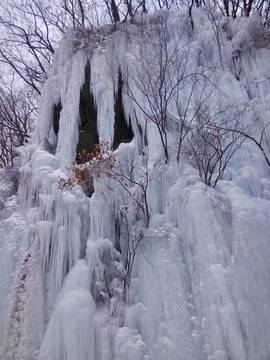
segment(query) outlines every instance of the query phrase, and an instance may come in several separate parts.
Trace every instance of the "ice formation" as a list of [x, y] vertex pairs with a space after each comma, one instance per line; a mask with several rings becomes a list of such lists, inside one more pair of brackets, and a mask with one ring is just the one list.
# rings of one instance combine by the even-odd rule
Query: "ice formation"
[[[0, 330], [1, 358], [7, 360], [198, 360], [266, 360], [270, 358], [270, 179], [270, 170], [261, 151], [253, 141], [246, 141], [235, 153], [215, 187], [205, 185], [189, 153], [182, 151], [177, 162], [180, 118], [192, 119], [192, 110], [200, 101], [207, 105], [206, 110], [213, 114], [224, 107], [233, 114], [234, 109], [245, 108], [238, 119], [257, 138], [270, 119], [270, 48], [256, 31], [256, 19], [225, 20], [207, 10], [193, 9], [193, 28], [186, 10], [171, 12], [162, 11], [137, 20], [136, 24], [122, 23], [115, 29], [108, 27], [101, 31], [71, 30], [63, 39], [55, 56], [51, 73], [43, 88], [37, 126], [28, 145], [22, 148], [18, 200], [10, 188], [7, 174], [1, 169], [0, 263], [1, 269]], [[80, 98], [88, 63], [90, 67], [90, 89], [96, 109], [96, 126], [100, 142], [114, 143], [115, 102], [119, 85], [119, 68], [123, 79], [122, 105], [126, 123], [131, 125], [134, 136], [131, 141], [121, 143], [115, 151], [115, 175], [94, 180], [94, 193], [89, 197], [78, 184], [71, 190], [59, 188], [59, 177], [68, 178], [67, 168], [75, 160], [81, 125]], [[167, 61], [169, 84], [164, 89], [172, 92], [165, 116], [165, 131], [160, 133], [152, 106], [158, 94], [159, 60]], [[56, 104], [61, 104], [58, 119], [55, 113]], [[166, 157], [161, 141], [165, 140], [168, 153]], [[265, 139], [269, 138], [269, 128], [265, 128]], [[267, 141], [263, 147], [269, 156]], [[157, 88], [151, 88], [153, 78]]]

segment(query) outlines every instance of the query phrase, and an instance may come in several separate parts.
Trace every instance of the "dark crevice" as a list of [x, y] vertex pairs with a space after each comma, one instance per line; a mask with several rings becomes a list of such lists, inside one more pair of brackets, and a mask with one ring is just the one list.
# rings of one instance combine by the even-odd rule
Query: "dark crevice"
[[116, 239], [115, 246], [116, 250], [120, 253], [123, 251], [121, 251], [120, 238], [121, 234], [120, 233], [120, 224], [119, 219], [116, 218], [115, 225], [115, 231]]
[[119, 72], [118, 85], [118, 90], [115, 99], [114, 111], [115, 111], [114, 134], [113, 148], [116, 149], [122, 142], [125, 143], [130, 142], [133, 138], [134, 135], [132, 129], [130, 119], [129, 120], [129, 124], [127, 124], [124, 113], [124, 111], [122, 99], [122, 95], [123, 81], [122, 77], [121, 72]]
[[53, 117], [53, 128], [56, 136], [57, 134], [58, 136], [59, 128], [60, 112], [61, 112], [62, 108], [62, 106], [61, 101], [59, 101], [58, 104], [54, 104]]
[[78, 155], [84, 153], [82, 152], [88, 153], [93, 152], [95, 145], [99, 143], [99, 139], [97, 129], [97, 112], [94, 100], [94, 96], [90, 91], [90, 64], [88, 60], [85, 69], [85, 82], [81, 89], [80, 96], [79, 112], [80, 116], [79, 137], [77, 147], [77, 157], [76, 161], [81, 163], [82, 159]]

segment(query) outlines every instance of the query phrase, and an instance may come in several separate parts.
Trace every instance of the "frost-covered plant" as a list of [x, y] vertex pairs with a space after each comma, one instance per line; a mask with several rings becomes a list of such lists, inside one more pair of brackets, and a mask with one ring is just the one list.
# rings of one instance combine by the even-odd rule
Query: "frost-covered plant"
[[112, 242], [108, 239], [99, 239], [91, 246], [89, 253], [92, 259], [92, 264], [94, 265], [93, 280], [92, 288], [91, 290], [95, 300], [98, 303], [106, 302], [107, 300], [111, 301], [112, 298], [122, 298], [123, 294], [123, 287], [124, 270], [123, 266], [121, 262], [121, 255], [113, 246]]
[[254, 13], [250, 18], [243, 18], [239, 19], [239, 25], [238, 23], [239, 30], [236, 35], [232, 41], [235, 52], [241, 53], [249, 50], [253, 48], [257, 48], [265, 46], [270, 43], [269, 42], [270, 35], [269, 28], [263, 27], [261, 23], [261, 18], [258, 13]]
[[123, 228], [120, 235], [121, 241], [121, 248], [122, 254], [115, 249], [112, 242], [107, 239], [102, 239], [96, 240], [89, 250], [89, 253], [92, 259], [94, 267], [92, 291], [94, 298], [97, 303], [109, 302], [113, 305], [114, 299], [127, 301], [127, 293], [130, 283], [133, 268], [136, 256], [141, 242], [144, 238], [144, 227], [142, 227], [140, 222], [133, 226], [130, 221], [128, 212], [126, 207], [120, 206], [120, 211], [122, 219]]

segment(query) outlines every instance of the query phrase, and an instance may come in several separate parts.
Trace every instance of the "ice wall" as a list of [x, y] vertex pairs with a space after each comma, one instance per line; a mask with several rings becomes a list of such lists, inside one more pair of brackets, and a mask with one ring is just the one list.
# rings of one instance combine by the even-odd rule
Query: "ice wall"
[[[1, 233], [0, 263], [2, 275], [0, 284], [1, 292], [0, 352], [3, 359], [34, 360], [77, 360], [163, 360], [167, 359], [266, 360], [270, 358], [270, 284], [268, 280], [270, 269], [270, 191], [269, 168], [260, 149], [250, 140], [235, 155], [215, 189], [204, 184], [191, 158], [183, 155], [176, 161], [179, 134], [177, 125], [182, 114], [193, 109], [196, 103], [213, 94], [213, 83], [219, 90], [207, 105], [213, 111], [223, 95], [233, 103], [244, 105], [249, 109], [243, 120], [256, 137], [269, 121], [270, 78], [269, 49], [266, 40], [256, 44], [252, 27], [258, 26], [254, 18], [239, 21], [223, 20], [219, 15], [193, 9], [193, 29], [187, 11], [161, 12], [137, 19], [137, 24], [119, 24], [116, 30], [109, 27], [100, 32], [82, 30], [70, 31], [63, 39], [56, 54], [51, 74], [43, 87], [37, 127], [29, 143], [21, 151], [20, 181], [18, 199], [9, 188], [5, 173], [0, 173], [5, 210], [1, 209]], [[120, 145], [114, 152], [116, 163], [113, 176], [102, 176], [94, 182], [94, 194], [89, 199], [78, 185], [71, 190], [59, 188], [59, 178], [69, 177], [66, 167], [75, 159], [80, 119], [80, 90], [84, 84], [85, 66], [89, 60], [90, 66], [90, 90], [94, 97], [97, 110], [97, 125], [100, 141], [108, 141], [112, 146], [114, 137], [114, 105], [120, 67], [126, 86], [123, 90], [122, 98], [126, 120], [131, 122], [134, 137], [131, 142]], [[184, 82], [179, 92], [171, 97], [166, 125], [169, 157], [165, 157], [158, 128], [148, 117], [152, 102], [146, 96], [155, 98], [156, 90], [144, 84], [156, 78], [156, 61], [165, 34], [167, 55], [172, 53], [175, 60], [170, 62], [169, 79], [173, 87], [178, 75], [194, 79], [197, 73], [208, 81], [199, 83], [199, 90], [190, 101], [191, 81]], [[54, 105], [61, 103], [59, 130], [56, 134], [53, 123]], [[183, 72], [176, 72], [175, 62]], [[269, 154], [266, 140], [265, 150]]]

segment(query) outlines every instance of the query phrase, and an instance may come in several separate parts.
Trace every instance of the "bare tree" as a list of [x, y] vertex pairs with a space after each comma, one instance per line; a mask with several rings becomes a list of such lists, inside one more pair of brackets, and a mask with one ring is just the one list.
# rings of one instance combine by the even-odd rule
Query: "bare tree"
[[105, 3], [112, 23], [116, 23], [120, 21], [124, 22], [128, 20], [132, 22], [136, 14], [140, 11], [147, 13], [146, 12], [148, 11], [146, 7], [146, 1], [144, 0], [126, 0], [122, 1], [108, 0], [104, 0]]
[[152, 6], [154, 10], [161, 9], [174, 10], [179, 9], [183, 7], [189, 7], [191, 1], [189, 0], [150, 0], [151, 4], [151, 8]]
[[[22, 146], [27, 139], [28, 134], [32, 129], [33, 121], [33, 117], [36, 113], [35, 105], [30, 102], [25, 100], [24, 94], [13, 89], [12, 84], [10, 87], [0, 88], [0, 167], [9, 165], [13, 165], [13, 160], [17, 155], [17, 147]], [[31, 98], [33, 94], [30, 93], [27, 95]]]
[[208, 104], [204, 106], [200, 106], [196, 118], [196, 122], [187, 137], [187, 142], [186, 149], [187, 153], [194, 162], [195, 167], [197, 167], [200, 175], [207, 186], [215, 187], [217, 183], [222, 177], [232, 158], [237, 151], [242, 147], [243, 143], [246, 139], [242, 132], [249, 129], [244, 124], [243, 117], [245, 113], [245, 107], [227, 103], [223, 106], [218, 105], [215, 113]]
[[91, 4], [93, 9], [97, 10], [94, 1], [80, 0], [59, 0], [58, 5], [46, 0], [26, 0], [22, 2], [15, 0], [8, 0], [0, 3], [0, 25], [3, 31], [0, 37], [0, 62], [4, 63], [24, 81], [27, 85], [32, 87], [40, 95], [41, 85], [45, 80], [51, 65], [53, 55], [56, 47], [60, 39], [67, 30], [69, 26], [78, 27], [86, 25], [90, 28], [94, 26], [91, 22], [93, 17], [88, 17], [85, 11]]
[[248, 17], [255, 11], [257, 11], [263, 19], [263, 22], [267, 21], [269, 12], [269, 0], [244, 0], [240, 1], [230, 0], [224, 0], [220, 1], [216, 0], [210, 0], [209, 4], [212, 11], [221, 11], [222, 15], [225, 16], [235, 18], [243, 16]]
[[118, 9], [118, 7], [115, 2], [114, 0], [104, 0], [105, 3], [107, 8], [108, 13], [110, 17], [112, 23], [116, 23], [116, 22], [120, 21], [120, 17]]
[[[181, 90], [176, 94], [175, 101], [177, 112], [178, 117], [175, 121], [177, 125], [176, 125], [175, 129], [178, 135], [177, 156], [177, 161], [179, 161], [183, 145], [188, 135], [192, 132], [193, 126], [197, 119], [202, 108], [207, 105], [214, 91], [222, 93], [217, 86], [217, 84], [214, 84], [212, 80], [204, 75], [203, 70], [199, 73], [195, 73], [190, 75], [186, 82], [184, 89], [186, 96], [183, 96]], [[170, 118], [169, 114], [167, 118]]]
[[147, 12], [146, 3], [145, 5], [145, 0], [136, 0], [138, 1], [130, 0], [125, 0], [124, 3], [126, 6], [126, 16], [125, 14], [124, 21], [125, 21], [129, 18], [130, 21], [132, 22], [135, 16], [139, 11], [140, 10], [145, 13]]
[[[8, 2], [1, 3], [0, 7], [1, 13], [0, 20], [0, 24], [4, 30], [2, 33], [0, 47], [0, 61], [12, 69], [27, 85], [32, 87], [40, 95], [40, 83], [44, 82], [46, 75], [51, 63], [52, 56], [54, 53], [54, 48], [53, 37], [51, 33], [51, 16], [45, 4], [38, 0], [27, 0], [18, 6], [16, 0], [8, 0]], [[65, 31], [61, 24], [58, 28], [63, 32]]]
[[61, 2], [61, 6], [64, 11], [65, 17], [68, 17], [72, 22], [72, 26], [75, 27], [81, 26], [85, 26], [85, 11], [86, 1], [80, 0], [62, 0]]
[[269, 141], [266, 135], [266, 132], [269, 125], [270, 127], [270, 122], [269, 122], [259, 131], [257, 131], [257, 135], [249, 128], [243, 126], [243, 124], [240, 126], [233, 128], [229, 126], [225, 127], [223, 126], [225, 125], [220, 125], [220, 129], [223, 131], [226, 131], [231, 133], [235, 133], [244, 138], [254, 143], [262, 153], [267, 164], [270, 168], [270, 158], [267, 152], [266, 148], [270, 146]]
[[132, 226], [128, 218], [128, 210], [126, 206], [121, 206], [120, 209], [121, 222], [122, 222], [124, 229], [120, 234], [120, 238], [122, 241], [122, 249], [124, 264], [124, 273], [119, 275], [123, 281], [124, 285], [124, 294], [126, 294], [126, 291], [130, 285], [130, 281], [134, 264], [135, 258], [137, 254], [140, 243], [144, 237], [143, 233], [143, 229], [139, 226]]
[[[191, 75], [188, 62], [189, 47], [184, 40], [184, 33], [185, 29], [181, 31], [180, 28], [173, 46], [170, 42], [174, 35], [171, 31], [167, 19], [167, 15], [162, 14], [157, 20], [156, 28], [153, 33], [149, 34], [145, 30], [142, 40], [145, 44], [145, 37], [150, 36], [154, 37], [153, 41], [154, 45], [151, 49], [142, 44], [142, 51], [140, 63], [140, 68], [133, 72], [122, 66], [122, 71], [124, 83], [123, 86], [123, 91], [132, 99], [149, 121], [156, 125], [164, 152], [167, 161], [169, 157], [167, 131], [167, 118], [168, 110], [175, 97], [182, 87], [185, 86], [187, 80]], [[129, 76], [140, 92], [146, 100], [146, 107], [140, 102], [129, 84]]]

